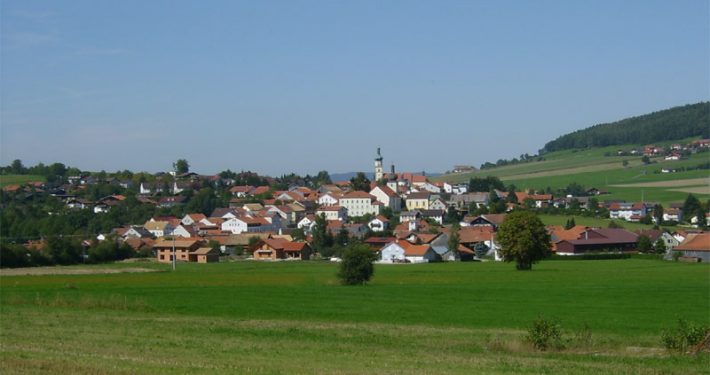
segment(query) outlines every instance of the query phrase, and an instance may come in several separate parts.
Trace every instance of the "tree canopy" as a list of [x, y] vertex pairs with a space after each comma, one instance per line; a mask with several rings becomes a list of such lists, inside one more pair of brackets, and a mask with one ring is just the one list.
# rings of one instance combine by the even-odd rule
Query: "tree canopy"
[[597, 125], [562, 136], [546, 144], [543, 150], [548, 152], [579, 148], [602, 147], [614, 145], [633, 144], [644, 144], [700, 136], [704, 138], [710, 138], [710, 129], [707, 125], [710, 121], [710, 102], [703, 102], [694, 104], [676, 107], [640, 116], [624, 119], [616, 122]]
[[501, 246], [501, 252], [503, 259], [507, 262], [515, 261], [517, 270], [528, 270], [532, 269], [532, 264], [550, 255], [550, 244], [551, 240], [550, 236], [541, 220], [533, 213], [529, 211], [516, 211], [508, 215], [498, 229], [496, 238]]

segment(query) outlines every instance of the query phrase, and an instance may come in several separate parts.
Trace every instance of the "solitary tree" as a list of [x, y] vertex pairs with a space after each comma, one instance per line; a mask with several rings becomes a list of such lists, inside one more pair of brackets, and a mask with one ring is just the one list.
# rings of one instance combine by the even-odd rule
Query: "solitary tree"
[[173, 167], [176, 174], [183, 174], [189, 172], [189, 163], [184, 159], [178, 159], [177, 161], [173, 163]]
[[373, 262], [375, 258], [374, 254], [367, 245], [354, 245], [347, 248], [342, 256], [342, 260], [338, 274], [339, 278], [344, 285], [361, 285], [367, 282], [371, 278], [374, 273], [374, 269]]
[[515, 261], [517, 270], [532, 270], [532, 264], [549, 256], [550, 252], [550, 244], [551, 240], [550, 236], [541, 220], [533, 213], [529, 211], [515, 211], [507, 216], [498, 229], [497, 239], [501, 247], [501, 253], [504, 260], [508, 262]]

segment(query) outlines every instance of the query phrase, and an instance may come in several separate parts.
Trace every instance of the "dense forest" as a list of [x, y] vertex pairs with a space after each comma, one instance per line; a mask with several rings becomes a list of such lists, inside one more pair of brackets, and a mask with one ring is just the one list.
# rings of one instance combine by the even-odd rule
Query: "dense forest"
[[547, 143], [541, 151], [550, 152], [571, 149], [597, 147], [628, 144], [651, 144], [657, 142], [676, 140], [699, 136], [703, 138], [710, 138], [710, 102], [699, 103], [676, 107], [640, 116], [629, 118], [612, 123], [600, 124], [562, 136], [553, 141]]

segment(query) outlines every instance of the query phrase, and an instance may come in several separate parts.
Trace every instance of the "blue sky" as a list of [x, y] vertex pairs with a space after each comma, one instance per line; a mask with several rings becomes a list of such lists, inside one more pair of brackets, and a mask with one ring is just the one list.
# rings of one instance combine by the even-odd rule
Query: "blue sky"
[[710, 98], [710, 13], [708, 1], [125, 1], [2, 1], [0, 165], [18, 158], [28, 165], [58, 161], [85, 170], [165, 171], [177, 158], [186, 158], [197, 173], [215, 173], [225, 169], [258, 171], [265, 174], [370, 171], [376, 148], [381, 146], [386, 166], [394, 162], [400, 171], [444, 171], [456, 164], [476, 164], [535, 152], [558, 135], [596, 124]]

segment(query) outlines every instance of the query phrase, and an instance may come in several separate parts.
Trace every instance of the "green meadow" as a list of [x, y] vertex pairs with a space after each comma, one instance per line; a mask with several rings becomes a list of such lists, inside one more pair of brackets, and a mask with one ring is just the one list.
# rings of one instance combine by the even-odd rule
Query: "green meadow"
[[10, 185], [17, 184], [24, 184], [29, 182], [38, 181], [44, 182], [47, 179], [43, 176], [33, 175], [0, 175], [0, 188]]
[[[520, 189], [532, 189], [541, 190], [549, 187], [553, 189], [564, 188], [571, 183], [575, 182], [588, 188], [593, 187], [609, 191], [611, 194], [599, 197], [603, 200], [612, 199], [635, 201], [659, 202], [667, 207], [670, 203], [681, 202], [687, 197], [688, 192], [680, 190], [691, 188], [696, 196], [703, 201], [710, 199], [710, 184], [693, 181], [699, 178], [707, 178], [710, 174], [708, 170], [695, 170], [672, 173], [659, 173], [663, 168], [676, 169], [683, 167], [692, 167], [710, 161], [710, 153], [706, 152], [691, 155], [687, 159], [676, 161], [666, 161], [661, 157], [651, 158], [652, 164], [644, 165], [640, 156], [616, 156], [616, 151], [620, 149], [643, 148], [639, 146], [613, 146], [602, 148], [583, 150], [568, 150], [545, 154], [545, 161], [524, 163], [477, 171], [472, 173], [446, 175], [433, 178], [438, 181], [465, 182], [474, 177], [496, 176], [507, 184], [514, 184]], [[660, 181], [679, 181], [678, 186], [660, 187], [628, 186], [616, 186], [621, 185], [643, 184]], [[622, 161], [627, 161], [628, 165], [624, 166]], [[608, 153], [614, 156], [603, 156]], [[687, 184], [680, 182], [688, 180]]]
[[[335, 276], [338, 265], [324, 262], [180, 264], [174, 273], [165, 264], [141, 263], [60, 268], [64, 270], [87, 269], [98, 272], [113, 268], [144, 267], [158, 272], [72, 275], [28, 275], [0, 277], [0, 373], [248, 373], [427, 374], [608, 373], [681, 374], [704, 373], [710, 364], [710, 358], [704, 354], [690, 356], [671, 353], [661, 347], [661, 331], [674, 326], [678, 317], [700, 324], [710, 324], [710, 267], [705, 264], [685, 264], [653, 260], [630, 259], [599, 261], [542, 261], [529, 272], [515, 271], [511, 263], [447, 263], [412, 265], [377, 265], [372, 283], [362, 287], [341, 287]], [[537, 352], [525, 341], [526, 329], [540, 315], [557, 319], [565, 331], [566, 348], [549, 352]]]

